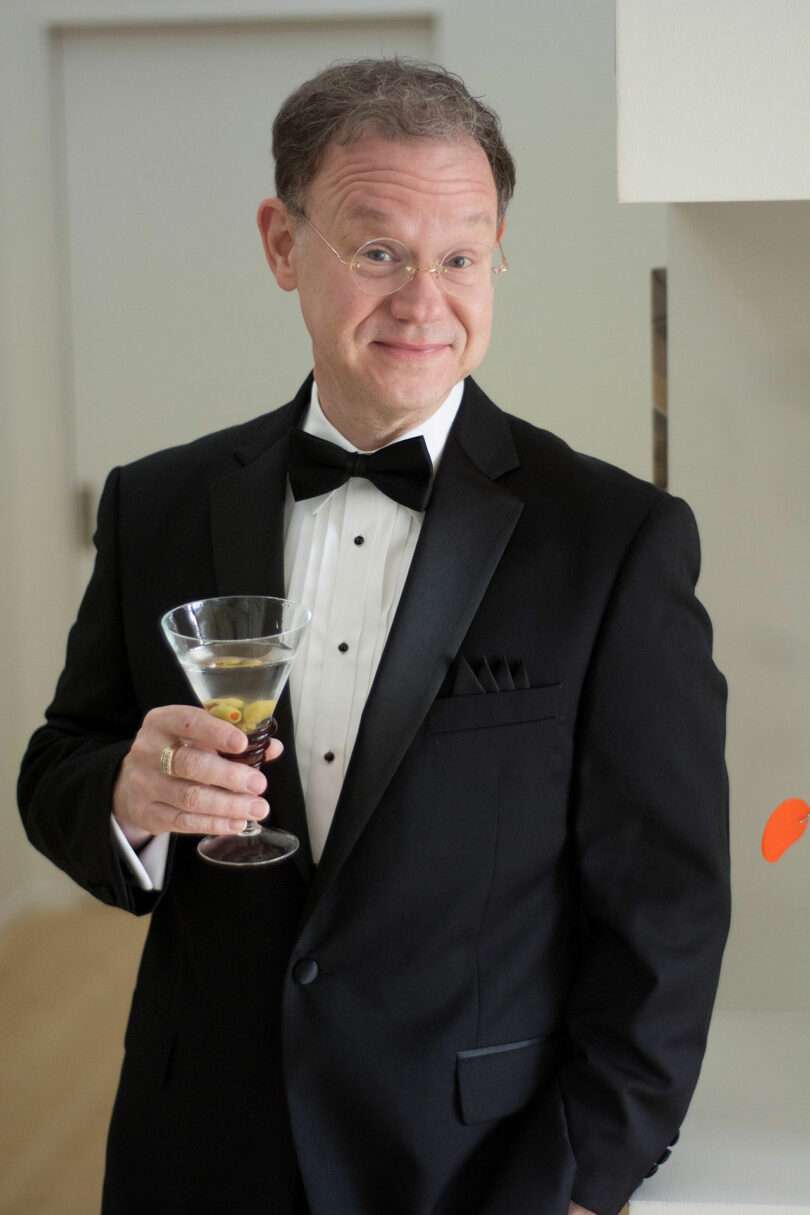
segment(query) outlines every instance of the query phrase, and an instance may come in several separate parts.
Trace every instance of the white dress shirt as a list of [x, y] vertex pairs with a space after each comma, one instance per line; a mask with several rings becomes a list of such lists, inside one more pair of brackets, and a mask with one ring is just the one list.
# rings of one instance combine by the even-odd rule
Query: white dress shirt
[[[319, 862], [360, 725], [360, 720], [401, 595], [425, 514], [395, 502], [365, 478], [351, 476], [343, 485], [326, 494], [296, 502], [287, 483], [284, 523], [285, 597], [310, 607], [313, 617], [291, 669], [289, 680], [295, 743], [313, 858]], [[156, 836], [136, 855], [117, 822], [112, 818], [113, 838], [142, 889], [161, 889], [170, 834]], [[461, 380], [429, 419], [398, 437], [397, 441], [423, 434], [436, 472], [464, 391]], [[314, 382], [302, 429], [352, 452], [357, 449], [325, 418]], [[272, 817], [272, 765], [268, 772], [268, 791]]]

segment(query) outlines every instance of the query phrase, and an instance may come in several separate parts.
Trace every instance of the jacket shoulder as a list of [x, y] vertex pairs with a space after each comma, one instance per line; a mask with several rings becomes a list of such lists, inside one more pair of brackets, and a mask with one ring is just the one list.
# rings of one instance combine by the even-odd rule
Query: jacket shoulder
[[622, 499], [649, 508], [671, 496], [667, 491], [617, 465], [595, 456], [575, 449], [559, 436], [514, 415], [506, 414], [521, 463], [535, 472], [541, 471], [547, 485], [564, 487], [570, 497], [597, 498], [604, 500]]
[[534, 503], [545, 509], [558, 505], [567, 512], [593, 507], [610, 512], [611, 506], [643, 514], [672, 497], [668, 492], [622, 468], [596, 456], [574, 449], [560, 436], [498, 406], [470, 376], [467, 381], [464, 403], [467, 407], [461, 420], [466, 448], [482, 469], [494, 475], [528, 504]]
[[644, 527], [654, 519], [669, 520], [663, 527], [666, 534], [677, 536], [687, 533], [694, 540], [698, 524], [689, 503], [627, 470], [591, 454], [574, 449], [558, 435], [495, 405], [476, 387], [475, 398], [490, 421], [485, 427], [496, 442], [504, 471], [497, 482], [524, 502], [523, 526], [536, 533], [538, 541], [552, 533], [560, 536], [568, 551], [598, 552], [604, 562], [620, 561]]

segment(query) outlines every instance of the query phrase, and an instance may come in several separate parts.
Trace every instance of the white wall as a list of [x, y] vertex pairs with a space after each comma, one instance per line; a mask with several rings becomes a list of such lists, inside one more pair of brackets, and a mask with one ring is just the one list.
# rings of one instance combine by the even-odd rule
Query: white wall
[[673, 484], [695, 509], [700, 521], [703, 557], [702, 597], [713, 606], [716, 661], [729, 680], [728, 759], [731, 786], [733, 891], [732, 931], [724, 963], [719, 1003], [728, 1008], [791, 1009], [810, 1007], [810, 835], [804, 838], [772, 866], [759, 853], [761, 833], [770, 811], [788, 795], [810, 800], [810, 485], [810, 202], [676, 206], [670, 209], [669, 251], [670, 315], [670, 459]]
[[[499, 310], [492, 350], [479, 379], [504, 406], [564, 436], [568, 442], [649, 478], [652, 472], [649, 270], [665, 261], [665, 216], [662, 208], [621, 208], [616, 204], [612, 1], [503, 0], [495, 21], [489, 0], [440, 0], [434, 5], [343, 0], [341, 14], [434, 14], [438, 21], [437, 55], [497, 108], [518, 165], [518, 191], [510, 213], [506, 245], [512, 269], [499, 292]], [[0, 11], [0, 236], [6, 263], [0, 287], [0, 389], [11, 438], [0, 454], [0, 474], [10, 498], [10, 532], [3, 555], [11, 593], [7, 611], [16, 624], [0, 641], [18, 693], [0, 757], [0, 793], [4, 809], [0, 834], [0, 909], [48, 890], [63, 897], [62, 880], [25, 844], [13, 805], [13, 788], [20, 751], [51, 695], [78, 595], [73, 572], [79, 568], [71, 495], [73, 487], [70, 361], [64, 351], [64, 314], [60, 312], [60, 204], [49, 90], [53, 82], [43, 14], [61, 14], [64, 21], [160, 20], [332, 16], [332, 4], [294, 0], [229, 4], [215, 0], [102, 0], [10, 0]], [[261, 318], [247, 319], [263, 341]]]
[[42, 897], [55, 902], [74, 895], [70, 883], [26, 844], [17, 818], [14, 792], [20, 753], [50, 694], [64, 654], [65, 628], [74, 608], [72, 578], [77, 546], [69, 512], [69, 425], [64, 411], [61, 331], [55, 290], [58, 262], [54, 228], [48, 46], [39, 33], [32, 8], [10, 3], [0, 13], [0, 378], [0, 410], [3, 442], [0, 455], [3, 519], [2, 541], [3, 629], [0, 638], [0, 666], [14, 697], [6, 698], [0, 740], [0, 918]]

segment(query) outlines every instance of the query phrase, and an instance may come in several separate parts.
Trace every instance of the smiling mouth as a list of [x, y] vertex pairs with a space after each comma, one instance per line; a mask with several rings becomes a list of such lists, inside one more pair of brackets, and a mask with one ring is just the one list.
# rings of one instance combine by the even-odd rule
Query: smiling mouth
[[415, 344], [392, 341], [377, 340], [372, 344], [382, 348], [391, 353], [407, 357], [425, 357], [439, 352], [448, 349], [450, 343], [433, 343]]

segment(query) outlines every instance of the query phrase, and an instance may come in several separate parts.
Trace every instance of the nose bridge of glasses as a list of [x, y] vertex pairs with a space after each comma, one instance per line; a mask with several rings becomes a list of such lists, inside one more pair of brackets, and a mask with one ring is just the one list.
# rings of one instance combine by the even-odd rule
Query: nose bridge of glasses
[[409, 260], [402, 269], [407, 275], [405, 282], [410, 282], [420, 274], [425, 274], [432, 277], [435, 282], [440, 282], [444, 275], [445, 266], [439, 261], [427, 266], [419, 266], [414, 260]]
[[402, 279], [391, 293], [398, 292], [418, 284], [418, 276], [424, 273], [440, 293], [451, 285], [445, 272], [446, 268], [440, 260], [428, 266], [420, 266], [413, 260], [409, 260], [402, 268]]

